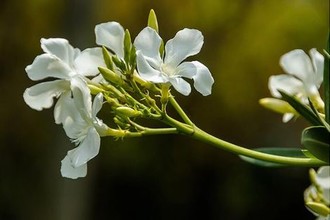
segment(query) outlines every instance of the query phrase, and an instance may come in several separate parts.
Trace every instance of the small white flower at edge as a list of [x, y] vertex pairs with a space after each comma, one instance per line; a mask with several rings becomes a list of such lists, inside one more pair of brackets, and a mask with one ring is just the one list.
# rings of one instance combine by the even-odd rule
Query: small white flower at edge
[[45, 79], [49, 77], [57, 78], [57, 80], [42, 82], [26, 89], [23, 95], [25, 102], [32, 108], [39, 111], [45, 108], [50, 108], [53, 104], [55, 98], [59, 98], [54, 110], [55, 123], [59, 124], [65, 119], [67, 110], [66, 103], [71, 95], [71, 80], [77, 77], [94, 76], [99, 73], [97, 66], [105, 66], [103, 59], [101, 48], [90, 48], [81, 52], [79, 49], [72, 47], [66, 39], [58, 38], [52, 38], [48, 39], [41, 39], [41, 47], [45, 53], [36, 57], [32, 64], [25, 68], [29, 78], [35, 81]]
[[[280, 64], [284, 70], [287, 74], [271, 76], [269, 80], [268, 86], [272, 95], [277, 98], [281, 98], [281, 94], [277, 90], [281, 90], [291, 95], [294, 95], [302, 101], [303, 103], [308, 104], [308, 98], [310, 98], [318, 107], [322, 108], [324, 104], [321, 98], [318, 90], [323, 80], [324, 58], [317, 50], [313, 48], [309, 51], [310, 57], [302, 50], [298, 49], [289, 52], [283, 55], [280, 59]], [[283, 117], [283, 121], [287, 122], [295, 115], [291, 113], [286, 113]]]
[[69, 113], [67, 119], [63, 124], [63, 127], [67, 135], [77, 146], [77, 147], [69, 151], [65, 157], [61, 162], [61, 173], [63, 177], [75, 179], [79, 177], [85, 177], [87, 173], [87, 162], [96, 156], [99, 152], [101, 142], [100, 137], [105, 135], [109, 127], [101, 121], [96, 115], [101, 109], [103, 102], [103, 96], [100, 92], [95, 98], [92, 104], [90, 92], [84, 89], [86, 83], [79, 78], [72, 81], [72, 91], [75, 98], [70, 100], [68, 104], [72, 110], [70, 115]]
[[181, 77], [183, 77], [194, 80], [194, 88], [204, 96], [211, 94], [211, 88], [214, 82], [214, 80], [210, 72], [207, 67], [198, 61], [188, 62], [181, 62], [185, 59], [190, 56], [198, 54], [203, 44], [203, 36], [200, 31], [193, 29], [184, 29], [178, 32], [175, 37], [167, 42], [165, 46], [164, 56], [163, 58], [159, 52], [162, 40], [156, 31], [150, 27], [146, 27], [139, 33], [134, 42], [137, 52], [137, 67], [139, 75], [145, 80], [156, 83], [169, 83], [179, 92], [184, 95], [189, 95], [191, 91], [190, 84]]

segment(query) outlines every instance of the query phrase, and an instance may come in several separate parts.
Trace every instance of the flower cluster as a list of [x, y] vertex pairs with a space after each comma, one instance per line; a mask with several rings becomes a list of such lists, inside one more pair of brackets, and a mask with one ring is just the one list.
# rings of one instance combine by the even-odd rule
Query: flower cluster
[[[98, 154], [102, 136], [112, 136], [116, 138], [127, 136], [139, 136], [145, 128], [137, 123], [134, 119], [141, 117], [159, 120], [167, 117], [167, 124], [171, 124], [170, 118], [166, 116], [166, 104], [171, 98], [170, 89], [172, 85], [175, 90], [184, 95], [189, 95], [191, 91], [190, 85], [185, 79], [193, 80], [195, 89], [205, 96], [211, 94], [211, 89], [214, 82], [212, 75], [206, 66], [197, 61], [188, 62], [184, 61], [187, 57], [195, 55], [200, 51], [203, 44], [203, 36], [201, 32], [195, 29], [182, 29], [170, 40], [164, 46], [163, 42], [156, 29], [150, 25], [142, 30], [132, 43], [129, 32], [116, 22], [106, 22], [95, 26], [96, 43], [99, 47], [89, 48], [82, 51], [71, 46], [66, 39], [59, 38], [41, 39], [41, 47], [44, 53], [36, 57], [32, 64], [26, 67], [26, 71], [30, 79], [36, 81], [49, 79], [26, 89], [23, 96], [26, 103], [32, 108], [39, 111], [53, 106], [55, 98], [57, 99], [54, 109], [55, 123], [62, 125], [67, 135], [77, 147], [68, 151], [62, 162], [61, 172], [62, 176], [70, 178], [84, 177], [87, 173], [87, 162]], [[113, 113], [113, 117], [107, 124], [97, 117], [97, 113], [101, 110], [104, 102], [109, 105]], [[155, 25], [157, 20], [152, 10], [148, 22]], [[114, 128], [108, 127], [108, 123], [112, 123]], [[173, 130], [162, 130], [162, 132], [173, 132]]]

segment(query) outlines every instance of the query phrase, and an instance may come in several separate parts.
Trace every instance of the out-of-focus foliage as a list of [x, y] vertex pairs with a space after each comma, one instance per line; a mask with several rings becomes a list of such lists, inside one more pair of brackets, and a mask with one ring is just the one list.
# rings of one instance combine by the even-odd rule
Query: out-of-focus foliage
[[74, 219], [239, 219], [266, 219], [309, 219], [313, 218], [304, 207], [302, 191], [309, 185], [307, 168], [266, 169], [255, 167], [240, 160], [236, 156], [180, 136], [149, 137], [115, 142], [111, 139], [103, 139], [101, 153], [90, 164], [88, 176], [84, 179], [73, 181], [62, 178], [59, 171], [60, 161], [71, 146], [60, 126], [53, 124], [52, 110], [37, 112], [27, 107], [22, 98], [23, 90], [33, 84], [27, 77], [24, 69], [41, 51], [39, 41], [41, 37], [65, 37], [73, 45], [82, 49], [95, 46], [94, 25], [107, 21], [117, 21], [130, 30], [133, 39], [146, 24], [148, 13], [151, 8], [155, 9], [159, 22], [160, 34], [165, 41], [172, 38], [177, 31], [185, 27], [196, 28], [204, 33], [205, 42], [201, 52], [196, 58], [209, 67], [215, 79], [213, 94], [206, 98], [196, 93], [188, 97], [175, 94], [195, 123], [210, 133], [235, 143], [250, 147], [286, 147], [299, 145], [301, 129], [307, 124], [301, 121], [282, 124], [281, 117], [258, 106], [258, 99], [270, 95], [267, 86], [269, 76], [283, 72], [278, 65], [279, 56], [297, 47], [307, 51], [314, 46], [321, 51], [325, 46], [329, 24], [329, 2], [325, 0], [302, 0], [240, 1], [186, 0], [179, 1], [87, 0], [6, 0], [0, 2], [0, 106], [0, 219]]

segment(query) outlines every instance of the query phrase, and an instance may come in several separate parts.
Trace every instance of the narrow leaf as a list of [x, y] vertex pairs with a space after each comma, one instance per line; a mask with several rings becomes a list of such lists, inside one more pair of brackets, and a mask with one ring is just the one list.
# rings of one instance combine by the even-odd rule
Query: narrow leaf
[[317, 126], [318, 125], [323, 125], [323, 124], [311, 109], [311, 108], [307, 106], [299, 101], [294, 97], [288, 94], [283, 91], [279, 91], [282, 96], [282, 99], [286, 101], [302, 116], [312, 124]]
[[327, 53], [325, 57], [324, 76], [323, 78], [324, 82], [324, 90], [325, 108], [325, 114], [327, 123], [330, 124], [330, 82], [329, 65], [330, 65], [329, 62], [330, 57], [328, 56], [326, 56], [330, 54], [330, 32], [328, 35], [328, 39], [326, 53]]
[[302, 134], [302, 140], [301, 140], [303, 147], [304, 147], [312, 154], [317, 158], [328, 163], [329, 163], [330, 159], [330, 134], [325, 127], [321, 126], [312, 126], [314, 127], [309, 127], [304, 130]]
[[[308, 158], [303, 151], [303, 150], [296, 148], [256, 148], [258, 149], [253, 149], [260, 152], [272, 154], [273, 155], [290, 157], [295, 158]], [[245, 161], [251, 163], [255, 165], [266, 167], [283, 167], [288, 166], [288, 165], [277, 163], [270, 162], [252, 158], [240, 155], [239, 157]]]

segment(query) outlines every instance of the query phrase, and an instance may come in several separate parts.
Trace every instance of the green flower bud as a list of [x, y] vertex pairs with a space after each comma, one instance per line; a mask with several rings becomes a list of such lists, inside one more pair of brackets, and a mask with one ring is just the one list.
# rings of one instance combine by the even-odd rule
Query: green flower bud
[[259, 104], [260, 104], [264, 107], [271, 110], [282, 114], [287, 113], [292, 113], [296, 115], [298, 114], [292, 106], [291, 108], [291, 105], [285, 101], [279, 99], [273, 98], [264, 98], [259, 100]]
[[121, 86], [125, 83], [123, 79], [117, 74], [111, 70], [106, 68], [100, 67], [98, 67], [98, 68], [100, 72], [104, 78], [105, 79], [110, 82], [117, 85]]
[[113, 62], [110, 54], [108, 50], [103, 46], [102, 47], [102, 52], [105, 63], [108, 69], [113, 70], [114, 70], [113, 66]]
[[159, 32], [158, 23], [156, 15], [154, 10], [152, 8], [149, 13], [148, 20], [148, 27], [152, 28], [157, 32]]
[[137, 117], [142, 115], [142, 113], [141, 112], [136, 110], [129, 107], [123, 106], [116, 108], [116, 113], [118, 113], [120, 115], [127, 117]]

